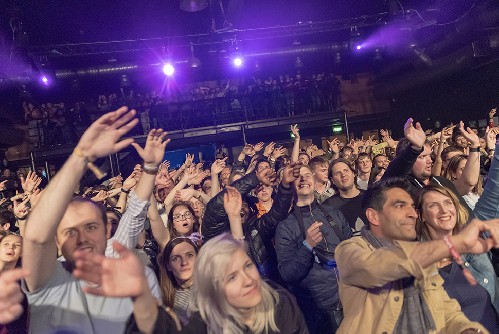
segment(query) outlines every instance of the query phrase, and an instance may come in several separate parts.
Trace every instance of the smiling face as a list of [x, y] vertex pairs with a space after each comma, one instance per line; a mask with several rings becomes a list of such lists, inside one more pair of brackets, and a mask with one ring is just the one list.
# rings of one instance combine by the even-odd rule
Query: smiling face
[[190, 235], [193, 231], [193, 227], [194, 221], [191, 211], [184, 205], [179, 205], [173, 209], [173, 227], [178, 234], [186, 236]]
[[430, 235], [433, 239], [438, 238], [438, 235], [452, 234], [457, 222], [457, 217], [456, 208], [451, 198], [448, 197], [436, 191], [428, 191], [422, 196], [421, 215], [422, 220], [428, 228]]
[[315, 185], [314, 176], [312, 172], [309, 168], [305, 167], [301, 167], [300, 170], [300, 174], [298, 178], [294, 181], [294, 184], [298, 197], [305, 197], [309, 196], [314, 193], [314, 189]]
[[242, 312], [246, 312], [251, 309], [256, 307], [262, 300], [261, 279], [258, 270], [252, 261], [242, 249], [238, 249], [232, 256], [228, 266], [225, 271], [223, 280], [222, 281], [224, 294], [228, 304]]
[[87, 202], [72, 202], [68, 207], [57, 229], [56, 238], [57, 245], [60, 249], [63, 255], [67, 261], [73, 262], [73, 253], [78, 250], [89, 252], [94, 252], [100, 254], [104, 254], [106, 246], [106, 238], [105, 223], [103, 219], [101, 211], [97, 208], [95, 204]]
[[22, 237], [15, 235], [6, 235], [0, 242], [0, 262], [5, 263], [17, 263], [21, 254], [22, 248]]
[[197, 257], [197, 254], [194, 248], [190, 243], [186, 242], [181, 242], [174, 247], [169, 257], [167, 265], [167, 269], [171, 271], [176, 280], [178, 285], [181, 286], [192, 281], [193, 275], [194, 264]]
[[373, 227], [379, 231], [381, 237], [390, 240], [412, 241], [416, 239], [416, 227], [417, 214], [414, 206], [414, 202], [410, 195], [404, 190], [400, 188], [392, 188], [385, 191], [383, 194], [385, 201], [381, 212], [371, 208], [366, 210], [366, 214]]

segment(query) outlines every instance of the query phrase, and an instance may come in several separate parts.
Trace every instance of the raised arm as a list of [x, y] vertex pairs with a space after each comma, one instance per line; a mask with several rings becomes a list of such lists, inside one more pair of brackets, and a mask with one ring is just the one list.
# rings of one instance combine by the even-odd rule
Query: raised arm
[[439, 138], [437, 150], [435, 154], [435, 159], [434, 163], [432, 167], [432, 174], [438, 176], [442, 175], [442, 157], [441, 155], [444, 148], [444, 146], [447, 141], [452, 135], [452, 131], [455, 126], [451, 126], [443, 129], [440, 134], [440, 138]]
[[212, 184], [211, 185], [210, 198], [212, 198], [216, 196], [220, 191], [220, 186], [219, 175], [225, 167], [226, 165], [227, 156], [223, 159], [219, 159], [214, 162], [211, 167], [211, 180]]
[[294, 136], [294, 142], [291, 157], [291, 163], [294, 163], [298, 162], [298, 159], [300, 147], [300, 138], [299, 129], [296, 123], [295, 125], [291, 125], [291, 131]]
[[31, 274], [25, 280], [29, 291], [35, 291], [46, 284], [54, 271], [57, 261], [57, 249], [55, 241], [56, 231], [73, 195], [74, 190], [87, 169], [88, 163], [100, 158], [117, 152], [131, 144], [134, 139], [125, 139], [120, 141], [121, 137], [130, 131], [139, 121], [134, 118], [136, 111], [129, 111], [125, 106], [115, 111], [106, 114], [93, 123], [85, 132], [79, 142], [75, 151], [69, 158], [47, 186], [37, 204], [34, 208], [27, 221], [23, 243], [23, 267]]
[[464, 127], [464, 123], [460, 121], [460, 125], [459, 129], [462, 135], [471, 143], [470, 150], [467, 161], [460, 177], [453, 182], [460, 195], [465, 195], [469, 193], [478, 182], [480, 174], [480, 146], [479, 137], [468, 127], [466, 130]]
[[404, 126], [404, 133], [405, 137], [411, 144], [403, 151], [390, 163], [383, 176], [383, 179], [391, 177], [404, 177], [409, 174], [414, 163], [422, 150], [426, 140], [426, 135], [419, 122], [415, 124], [412, 118], [409, 118]]
[[[437, 240], [419, 243], [396, 241], [397, 247], [391, 248], [382, 247], [373, 251], [369, 246], [359, 245], [356, 240], [350, 239], [341, 243], [336, 249], [336, 258], [342, 281], [346, 284], [370, 288], [380, 287], [388, 283], [402, 278], [412, 276], [420, 279], [424, 274], [423, 269], [446, 257], [450, 256], [449, 248], [443, 240]], [[459, 254], [471, 253], [476, 254], [485, 253], [493, 247], [499, 247], [499, 219], [487, 221], [472, 220], [459, 234], [451, 236], [449, 239]], [[491, 236], [487, 239], [482, 239], [481, 234], [488, 231]]]
[[167, 133], [160, 129], [152, 129], [149, 134], [144, 149], [134, 142], [133, 145], [142, 159], [144, 164], [143, 171], [138, 182], [127, 203], [127, 208], [122, 217], [115, 234], [108, 242], [106, 253], [107, 256], [117, 256], [118, 254], [113, 251], [112, 245], [112, 241], [116, 241], [123, 245], [129, 249], [135, 249], [139, 235], [143, 229], [147, 211], [147, 207], [155, 185], [156, 174], [163, 159], [166, 146], [170, 140], [165, 138]]
[[157, 202], [153, 194], [150, 200], [150, 205], [148, 209], [148, 214], [153, 236], [155, 240], [159, 245], [162, 251], [170, 239], [170, 235], [168, 230], [165, 225], [158, 211]]
[[224, 208], [227, 214], [229, 220], [231, 233], [234, 239], [239, 240], [244, 240], [244, 235], [242, 227], [241, 213], [242, 205], [242, 197], [238, 190], [231, 186], [227, 186], [224, 196]]

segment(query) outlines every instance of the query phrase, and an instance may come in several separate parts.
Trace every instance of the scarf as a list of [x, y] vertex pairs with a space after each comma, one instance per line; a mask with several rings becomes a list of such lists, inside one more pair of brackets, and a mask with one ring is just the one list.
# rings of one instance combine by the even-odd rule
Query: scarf
[[[408, 277], [399, 280], [403, 289], [403, 303], [401, 311], [393, 332], [399, 334], [428, 333], [436, 327], [431, 313], [425, 301], [419, 288], [414, 283], [414, 277]], [[364, 226], [361, 230], [361, 236], [375, 248], [387, 247], [389, 248], [394, 246], [389, 240], [383, 239], [379, 239], [375, 236]]]

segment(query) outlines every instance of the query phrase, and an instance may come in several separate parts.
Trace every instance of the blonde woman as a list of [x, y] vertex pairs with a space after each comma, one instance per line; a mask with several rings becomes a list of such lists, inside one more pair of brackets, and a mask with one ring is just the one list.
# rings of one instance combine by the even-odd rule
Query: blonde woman
[[189, 323], [182, 329], [174, 312], [170, 309], [159, 308], [146, 283], [143, 267], [135, 256], [119, 244], [115, 243], [115, 248], [121, 255], [121, 259], [111, 259], [97, 254], [83, 253], [78, 254], [77, 268], [74, 273], [77, 277], [96, 283], [99, 287], [85, 287], [86, 292], [109, 296], [130, 296], [134, 298], [134, 318], [128, 331], [139, 330], [145, 333], [194, 333], [199, 334], [208, 333], [212, 334], [227, 333], [233, 334], [246, 333], [287, 333], [308, 333], [304, 319], [293, 297], [281, 287], [274, 288], [262, 280], [256, 267], [247, 254], [244, 244], [235, 240], [228, 234], [223, 234], [208, 241], [200, 250], [194, 269], [194, 280], [190, 310], [192, 314]]

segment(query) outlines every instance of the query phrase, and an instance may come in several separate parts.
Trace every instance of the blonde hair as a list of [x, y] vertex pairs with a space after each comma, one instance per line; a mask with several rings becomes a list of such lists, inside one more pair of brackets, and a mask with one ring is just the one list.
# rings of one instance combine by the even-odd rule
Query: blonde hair
[[[241, 242], [234, 240], [230, 234], [225, 233], [207, 241], [200, 251], [194, 267], [194, 281], [190, 307], [191, 313], [199, 312], [207, 327], [209, 334], [218, 334], [222, 333], [233, 334], [243, 334], [244, 325], [238, 310], [229, 304], [225, 297], [224, 288], [221, 277], [231, 263], [233, 254], [240, 250], [246, 252], [245, 246]], [[262, 280], [261, 282], [262, 300], [256, 307], [256, 319], [250, 330], [254, 333], [267, 333], [271, 330], [278, 331], [274, 315], [275, 307], [279, 299], [278, 293]]]
[[465, 207], [460, 203], [458, 197], [450, 190], [448, 188], [437, 185], [429, 185], [424, 187], [419, 196], [417, 203], [417, 209], [419, 213], [419, 217], [417, 221], [416, 228], [417, 235], [419, 239], [425, 241], [432, 240], [429, 230], [428, 225], [423, 220], [423, 201], [424, 195], [430, 192], [436, 192], [441, 194], [447, 197], [451, 200], [454, 205], [456, 209], [456, 224], [452, 232], [453, 235], [459, 233], [466, 225], [468, 221], [469, 214]]

